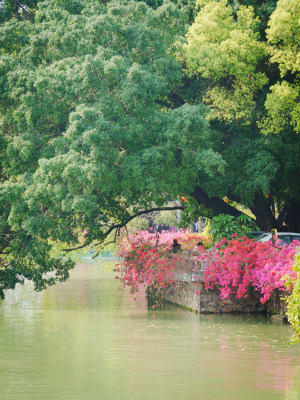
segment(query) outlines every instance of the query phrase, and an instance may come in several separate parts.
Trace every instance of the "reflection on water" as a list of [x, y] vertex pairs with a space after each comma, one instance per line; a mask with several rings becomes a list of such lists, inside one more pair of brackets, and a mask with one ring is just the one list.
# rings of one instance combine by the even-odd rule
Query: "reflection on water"
[[266, 317], [227, 315], [199, 315], [165, 304], [163, 309], [154, 310], [147, 304], [144, 294], [138, 294], [136, 302], [125, 292], [117, 290], [119, 285], [111, 272], [97, 264], [80, 264], [73, 273], [70, 281], [53, 287], [42, 293], [35, 293], [29, 285], [7, 293], [7, 298], [0, 306], [0, 400], [7, 400], [140, 400], [187, 400], [191, 399], [212, 400], [271, 400], [276, 399], [293, 400], [300, 399], [300, 346], [286, 346], [292, 331], [289, 326], [271, 323]]

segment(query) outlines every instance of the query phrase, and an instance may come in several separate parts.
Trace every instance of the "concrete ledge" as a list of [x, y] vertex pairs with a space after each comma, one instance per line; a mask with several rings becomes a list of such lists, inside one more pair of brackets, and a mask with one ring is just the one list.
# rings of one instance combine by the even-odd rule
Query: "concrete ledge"
[[[193, 283], [183, 282], [181, 286], [177, 287], [161, 288], [148, 287], [146, 292], [148, 296], [150, 296], [157, 300], [170, 302], [175, 305], [182, 307], [201, 313], [264, 313], [277, 314], [283, 316], [285, 315], [285, 302], [281, 298], [283, 293], [279, 291], [274, 291], [270, 300], [263, 304], [260, 301], [260, 294], [253, 289], [249, 290], [248, 297], [246, 298], [238, 299], [232, 294], [229, 299], [221, 300], [219, 289], [209, 290], [205, 290], [203, 282], [200, 286], [195, 286]], [[199, 293], [195, 294], [196, 289]]]
[[288, 320], [286, 316], [284, 315], [276, 314], [271, 316], [271, 321], [277, 323], [283, 324], [288, 323]]

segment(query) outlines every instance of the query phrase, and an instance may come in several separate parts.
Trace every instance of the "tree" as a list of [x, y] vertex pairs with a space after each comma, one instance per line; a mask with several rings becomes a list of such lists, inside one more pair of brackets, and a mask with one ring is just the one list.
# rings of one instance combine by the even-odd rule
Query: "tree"
[[[281, 227], [284, 221], [288, 228], [300, 229], [298, 214], [292, 223], [292, 204], [298, 204], [299, 196], [297, 169], [300, 148], [298, 136], [289, 126], [276, 134], [262, 135], [259, 123], [269, 116], [264, 104], [270, 83], [275, 84], [281, 76], [276, 64], [269, 64], [266, 39], [261, 39], [258, 33], [265, 30], [267, 12], [260, 11], [258, 17], [247, 7], [230, 8], [224, 2], [204, 4], [200, 11], [202, 23], [222, 20], [222, 31], [212, 53], [202, 50], [202, 59], [189, 64], [189, 57], [199, 50], [183, 53], [182, 46], [191, 14], [189, 5], [166, 3], [153, 8], [142, 2], [118, 1], [107, 2], [75, 0], [57, 0], [37, 3], [34, 24], [25, 19], [11, 19], [0, 26], [0, 167], [1, 249], [0, 286], [8, 289], [25, 278], [34, 280], [38, 289], [65, 278], [74, 263], [66, 257], [52, 253], [53, 243], [64, 243], [65, 251], [103, 242], [109, 233], [125, 225], [137, 214], [162, 208], [170, 200], [182, 195], [191, 195], [211, 215], [222, 213], [240, 215], [233, 201], [250, 207], [261, 229]], [[232, 52], [232, 66], [223, 49], [222, 36], [227, 42], [225, 48]], [[209, 34], [200, 41], [208, 50], [213, 36]], [[205, 58], [207, 54], [218, 67], [214, 71]], [[191, 72], [185, 74], [181, 62], [186, 63]], [[46, 271], [54, 271], [52, 278], [45, 276]], [[200, 61], [207, 65], [198, 70]], [[236, 36], [231, 37], [232, 28]]]
[[254, 1], [236, 8], [225, 1], [202, 0], [198, 2], [200, 9], [194, 22], [189, 29], [184, 50], [187, 72], [193, 79], [199, 79], [198, 97], [209, 105], [208, 117], [213, 128], [219, 132], [221, 145], [219, 151], [226, 165], [225, 174], [210, 181], [201, 183], [194, 193], [195, 197], [207, 206], [212, 202], [207, 195], [214, 196], [215, 210], [221, 205], [219, 199], [225, 196], [249, 207], [255, 216], [258, 224], [263, 231], [273, 228], [300, 231], [299, 152], [300, 148], [299, 137], [299, 72], [298, 57], [299, 29], [298, 22], [300, 9], [299, 2], [280, 0], [274, 12], [270, 14], [275, 2], [266, 2], [263, 10], [261, 1], [258, 8]]
[[[58, 242], [66, 243], [66, 249], [82, 247], [88, 244], [103, 241], [111, 231], [124, 225], [145, 208], [153, 210], [153, 201], [162, 206], [171, 195], [165, 184], [162, 189], [154, 178], [163, 174], [162, 159], [172, 166], [174, 154], [169, 155], [160, 143], [170, 118], [158, 100], [166, 97], [181, 77], [181, 67], [172, 54], [172, 46], [178, 34], [183, 33], [185, 15], [174, 5], [166, 4], [154, 11], [143, 3], [130, 2], [102, 4], [97, 1], [85, 2], [40, 2], [34, 24], [14, 19], [7, 22], [0, 28], [1, 46], [1, 98], [0, 102], [1, 122], [1, 186], [0, 190], [1, 224], [1, 267], [0, 282], [2, 289], [11, 288], [26, 278], [33, 280], [38, 289], [64, 278], [74, 263], [64, 258], [52, 257], [51, 244]], [[170, 171], [171, 186], [181, 186], [175, 171]], [[46, 279], [44, 272], [54, 270], [57, 276]], [[80, 243], [81, 232], [86, 229], [84, 244]]]
[[287, 126], [292, 128], [296, 133], [300, 132], [299, 78], [300, 66], [300, 53], [299, 49], [300, 33], [299, 25], [300, 11], [299, 3], [294, 0], [290, 1], [280, 0], [275, 12], [272, 14], [267, 35], [272, 62], [278, 64], [280, 72], [281, 80], [270, 87], [271, 93], [267, 94], [266, 107], [268, 115], [264, 121], [265, 125], [261, 127], [264, 133], [276, 133], [284, 131]]

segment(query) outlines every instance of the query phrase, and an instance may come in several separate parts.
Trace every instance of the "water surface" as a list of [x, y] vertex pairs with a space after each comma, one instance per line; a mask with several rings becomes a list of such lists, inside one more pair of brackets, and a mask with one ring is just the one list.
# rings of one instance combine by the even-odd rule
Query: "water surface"
[[300, 346], [286, 346], [292, 331], [289, 326], [273, 323], [264, 317], [227, 315], [207, 315], [203, 316], [168, 305], [153, 310], [142, 294], [136, 296], [136, 301], [125, 291], [118, 290], [119, 283], [105, 265], [88, 263], [78, 265], [68, 282], [54, 286], [41, 293], [34, 292], [30, 285], [20, 286], [14, 291], [7, 291], [5, 301], [0, 304], [0, 400], [7, 400], [193, 400], [257, 400], [300, 400]]

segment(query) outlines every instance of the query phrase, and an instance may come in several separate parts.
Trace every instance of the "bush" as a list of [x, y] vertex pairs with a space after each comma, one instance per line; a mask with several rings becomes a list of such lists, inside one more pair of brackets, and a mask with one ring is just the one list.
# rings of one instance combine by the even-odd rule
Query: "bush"
[[[120, 254], [124, 257], [121, 269], [117, 268], [120, 274], [117, 278], [121, 280], [124, 286], [129, 286], [132, 294], [138, 291], [142, 285], [161, 287], [163, 288], [182, 284], [176, 276], [176, 272], [191, 273], [195, 267], [194, 261], [208, 260], [204, 276], [204, 283], [207, 290], [215, 287], [219, 289], [221, 298], [225, 299], [234, 294], [238, 299], [248, 296], [249, 287], [252, 287], [261, 294], [261, 303], [267, 302], [275, 288], [284, 291], [290, 290], [292, 282], [296, 280], [296, 273], [293, 269], [294, 259], [299, 242], [295, 241], [290, 245], [281, 247], [273, 246], [271, 242], [260, 243], [246, 237], [237, 238], [237, 235], [229, 240], [224, 238], [217, 244], [216, 248], [207, 252], [204, 248], [200, 248], [200, 255], [195, 258], [191, 255], [175, 254], [171, 252], [171, 247], [174, 237], [180, 242], [183, 250], [191, 250], [202, 236], [195, 234], [186, 235], [181, 233], [171, 234], [167, 233], [158, 236], [144, 232], [138, 232], [129, 236], [129, 242], [123, 242]], [[197, 287], [200, 283], [200, 279], [192, 283]], [[300, 305], [294, 313], [300, 312]], [[295, 308], [298, 300], [295, 296]]]
[[[212, 250], [212, 259], [207, 265], [204, 276], [205, 285], [206, 289], [211, 289], [218, 286], [222, 299], [228, 298], [233, 293], [238, 298], [247, 297], [250, 286], [261, 293], [261, 302], [264, 303], [269, 299], [274, 289], [286, 291], [290, 288], [285, 285], [295, 278], [295, 273], [293, 269], [294, 258], [299, 242], [295, 241], [290, 246], [284, 245], [281, 247], [273, 246], [271, 242], [260, 243], [246, 237], [236, 238], [228, 240], [224, 238], [216, 245], [217, 250]], [[200, 258], [206, 256], [201, 254]]]
[[216, 216], [211, 220], [210, 227], [210, 234], [212, 235], [214, 242], [219, 242], [223, 238], [230, 238], [233, 234], [237, 234], [239, 236], [244, 235], [258, 229], [255, 223], [252, 218], [246, 215], [241, 215], [238, 217], [234, 217], [230, 215], [226, 214], [221, 214]]
[[[292, 325], [294, 330], [294, 334], [292, 338], [292, 342], [295, 343], [300, 341], [300, 279], [295, 279], [291, 282], [287, 282], [290, 287], [293, 283], [293, 289], [291, 294], [288, 299], [287, 304], [287, 314], [288, 320]], [[300, 254], [298, 253], [296, 257], [296, 261], [294, 265], [294, 272], [297, 277], [299, 277], [300, 267]]]

